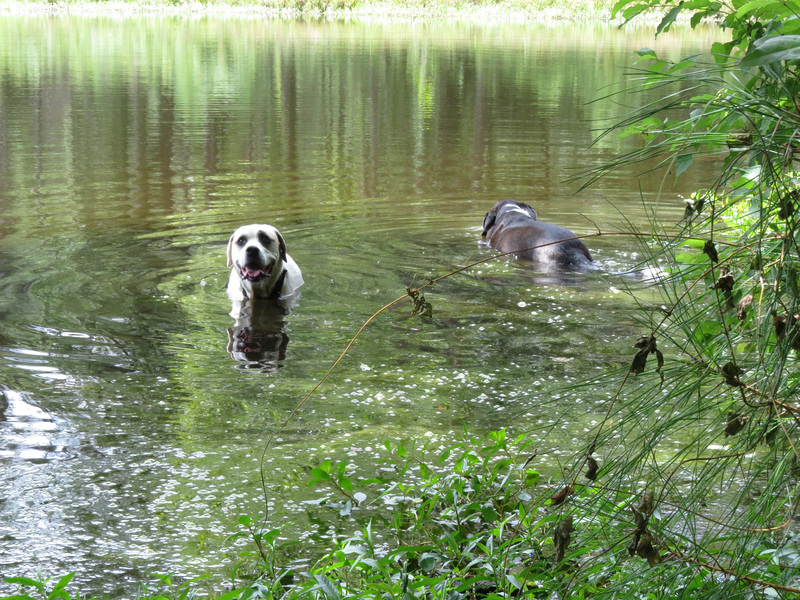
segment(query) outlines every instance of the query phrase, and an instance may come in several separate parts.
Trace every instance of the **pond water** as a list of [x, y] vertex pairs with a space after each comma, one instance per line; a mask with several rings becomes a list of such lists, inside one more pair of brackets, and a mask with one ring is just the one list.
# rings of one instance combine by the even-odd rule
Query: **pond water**
[[[240, 18], [74, 17], [64, 16], [0, 16], [0, 527], [2, 575], [61, 575], [76, 570], [83, 593], [129, 597], [148, 573], [211, 574], [210, 586], [222, 589], [238, 549], [226, 540], [241, 514], [261, 514], [260, 462], [265, 442], [328, 369], [364, 321], [407, 288], [494, 254], [479, 241], [483, 215], [498, 199], [513, 198], [533, 204], [542, 217], [584, 233], [647, 225], [650, 210], [670, 224], [683, 214], [682, 196], [699, 182], [619, 172], [577, 196], [574, 175], [632, 148], [636, 141], [609, 136], [592, 145], [597, 130], [643, 98], [626, 95], [592, 103], [622, 78], [636, 48], [653, 46], [677, 58], [709, 44], [704, 34], [678, 31], [653, 41], [652, 31], [570, 26], [434, 24], [320, 24]], [[318, 502], [332, 493], [306, 487], [307, 471], [327, 459], [353, 462], [355, 479], [373, 474], [386, 440], [420, 439], [444, 445], [466, 427], [478, 433], [506, 426], [539, 438], [540, 469], [554, 468], [601, 412], [608, 394], [600, 386], [569, 394], [559, 389], [630, 361], [632, 340], [641, 333], [629, 314], [634, 302], [619, 289], [639, 283], [618, 273], [638, 267], [639, 249], [629, 237], [589, 239], [599, 272], [560, 279], [539, 276], [510, 260], [492, 261], [437, 283], [425, 293], [433, 308], [433, 318], [414, 317], [406, 300], [372, 322], [337, 369], [279, 433], [264, 457], [274, 525], [289, 523], [286, 535], [309, 541], [297, 556], [353, 529], [352, 523]], [[225, 244], [235, 227], [257, 221], [279, 227], [306, 280], [299, 303], [285, 322], [279, 345], [254, 362], [229, 352], [230, 304], [226, 296]]]

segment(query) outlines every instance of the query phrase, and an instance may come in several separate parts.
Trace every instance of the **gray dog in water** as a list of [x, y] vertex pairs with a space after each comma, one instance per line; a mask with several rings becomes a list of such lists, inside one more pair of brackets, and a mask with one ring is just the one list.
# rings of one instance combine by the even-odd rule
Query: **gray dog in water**
[[502, 252], [509, 252], [546, 244], [548, 245], [522, 251], [514, 255], [531, 261], [544, 270], [550, 270], [554, 268], [571, 271], [583, 271], [594, 268], [594, 262], [588, 249], [580, 239], [572, 239], [577, 235], [561, 226], [537, 220], [537, 214], [529, 205], [512, 200], [504, 200], [496, 203], [484, 218], [482, 235], [488, 240], [490, 246]]

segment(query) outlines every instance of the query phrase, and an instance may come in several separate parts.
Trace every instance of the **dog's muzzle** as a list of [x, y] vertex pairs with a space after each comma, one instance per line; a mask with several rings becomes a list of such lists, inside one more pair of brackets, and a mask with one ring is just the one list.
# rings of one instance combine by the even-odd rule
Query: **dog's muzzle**
[[254, 268], [246, 265], [244, 266], [238, 266], [240, 276], [242, 280], [246, 280], [252, 282], [256, 282], [271, 276], [274, 265], [274, 263], [272, 263], [263, 268]]

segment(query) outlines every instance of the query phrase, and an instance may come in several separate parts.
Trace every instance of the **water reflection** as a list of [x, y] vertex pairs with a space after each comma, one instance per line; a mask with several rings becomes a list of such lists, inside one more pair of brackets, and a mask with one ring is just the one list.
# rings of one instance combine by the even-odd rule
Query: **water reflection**
[[[599, 28], [323, 25], [239, 19], [138, 19], [0, 17], [0, 312], [2, 316], [0, 363], [5, 421], [0, 423], [2, 572], [56, 576], [78, 569], [87, 594], [134, 595], [132, 576], [156, 570], [190, 576], [209, 572], [217, 589], [235, 549], [224, 541], [240, 513], [257, 515], [262, 505], [260, 459], [264, 442], [335, 359], [366, 318], [411, 286], [494, 253], [480, 243], [481, 219], [496, 199], [511, 197], [536, 205], [549, 219], [581, 234], [624, 221], [645, 226], [663, 180], [613, 176], [590, 194], [575, 198], [567, 178], [580, 168], [614, 156], [636, 141], [607, 137], [592, 147], [592, 127], [625, 109], [610, 102], [589, 102], [628, 65], [633, 48], [654, 44], [650, 34]], [[630, 303], [605, 274], [568, 285], [543, 285], [510, 261], [494, 261], [430, 287], [431, 319], [412, 318], [406, 306], [395, 306], [372, 323], [333, 376], [279, 434], [264, 462], [276, 524], [291, 522], [287, 535], [322, 541], [351, 527], [322, 503], [329, 493], [305, 488], [307, 469], [328, 458], [349, 458], [359, 478], [376, 475], [383, 439], [420, 437], [439, 447], [467, 425], [475, 432], [511, 424], [541, 439], [541, 470], [553, 467], [604, 405], [604, 391], [588, 388], [566, 402], [552, 389], [626, 362], [635, 328], [626, 313]], [[301, 305], [290, 314], [277, 304], [229, 316], [224, 249], [230, 232], [256, 216], [281, 228], [306, 279]], [[631, 247], [603, 237], [591, 244], [592, 255], [609, 270], [629, 271], [638, 262]], [[656, 41], [678, 55], [694, 51], [698, 38], [675, 32]], [[672, 196], [657, 208], [665, 219], [681, 217], [684, 205]]]
[[76, 444], [74, 427], [70, 427], [66, 420], [57, 418], [28, 401], [25, 394], [12, 389], [0, 389], [0, 437], [4, 441], [0, 451], [0, 464], [9, 462], [13, 459], [36, 462], [67, 458], [73, 455]]
[[285, 320], [295, 302], [295, 299], [284, 300], [276, 299], [257, 302], [235, 303], [231, 314], [235, 319], [234, 327], [228, 327], [228, 341], [227, 350], [233, 359], [242, 362], [242, 368], [255, 368], [268, 373], [274, 373], [282, 366], [285, 359], [289, 338], [285, 330]]

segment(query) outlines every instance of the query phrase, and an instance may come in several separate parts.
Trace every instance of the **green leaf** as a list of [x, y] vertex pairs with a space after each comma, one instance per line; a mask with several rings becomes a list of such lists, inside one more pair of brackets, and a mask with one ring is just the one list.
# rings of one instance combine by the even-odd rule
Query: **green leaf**
[[791, 19], [781, 25], [780, 30], [781, 35], [788, 35], [800, 32], [800, 20], [796, 19]]
[[344, 490], [348, 492], [352, 492], [353, 488], [352, 483], [348, 477], [341, 476], [338, 481], [339, 486]]
[[650, 4], [634, 4], [636, 5], [628, 6], [622, 11], [622, 15], [626, 24], [628, 22], [640, 14], [646, 11], [650, 8]]
[[669, 30], [672, 23], [676, 20], [680, 13], [683, 9], [683, 5], [678, 5], [670, 10], [662, 19], [657, 28], [656, 36], [661, 33]]
[[67, 586], [74, 576], [76, 572], [72, 572], [62, 577], [59, 581], [54, 587], [49, 597], [53, 597], [56, 592], [62, 590]]
[[698, 256], [703, 256], [701, 255], [686, 253], [680, 253], [675, 256], [675, 260], [679, 263], [684, 264], [693, 264], [698, 262]]
[[691, 165], [693, 161], [694, 155], [692, 154], [683, 154], [677, 156], [675, 169], [676, 171], [676, 177], [678, 177], [688, 169]]
[[431, 571], [435, 566], [436, 562], [438, 558], [438, 555], [431, 553], [426, 552], [421, 555], [418, 562], [421, 569], [425, 571]]
[[315, 484], [320, 481], [328, 481], [331, 479], [328, 472], [320, 468], [313, 468], [310, 472], [312, 479], [308, 485], [311, 486]]
[[683, 245], [685, 246], [702, 250], [705, 245], [705, 240], [699, 239], [687, 239]]
[[525, 471], [525, 486], [532, 486], [537, 484], [540, 478], [540, 474], [537, 470], [529, 469]]
[[499, 444], [503, 444], [503, 448], [506, 440], [507, 432], [505, 428], [493, 431], [488, 434], [488, 437], [493, 440]]
[[740, 63], [743, 68], [748, 68], [768, 64], [779, 61], [800, 59], [800, 36], [796, 35], [787, 35], [783, 36], [774, 36], [761, 39], [754, 43], [752, 48], [745, 56]]
[[792, 16], [796, 10], [796, 6], [793, 7], [791, 4], [780, 0], [776, 1], [762, 0], [751, 0], [739, 8], [735, 14], [736, 19], [744, 20], [749, 16], [754, 17], [753, 13], [757, 13], [757, 18], [765, 20], [782, 20]]
[[314, 579], [315, 579], [319, 587], [322, 591], [326, 598], [334, 600], [339, 600], [340, 597], [337, 589], [328, 578], [322, 575], [314, 575]]
[[670, 67], [667, 71], [668, 74], [674, 74], [680, 71], [696, 67], [696, 60], [692, 58], [679, 61]]
[[635, 51], [638, 56], [643, 59], [650, 59], [655, 60], [658, 58], [656, 52], [650, 48], [646, 47]]
[[612, 18], [616, 17], [617, 13], [621, 10], [628, 4], [630, 0], [620, 0], [614, 4], [611, 11]]
[[248, 515], [243, 515], [239, 517], [238, 523], [239, 525], [247, 527], [251, 527], [250, 526], [252, 522], [251, 517]]
[[255, 537], [266, 542], [271, 545], [274, 541], [279, 536], [281, 532], [281, 528], [269, 529], [261, 529], [256, 532]]
[[762, 8], [767, 4], [762, 0], [752, 0], [746, 3], [737, 10], [735, 14], [737, 18], [742, 18], [746, 17], [749, 13]]
[[5, 582], [15, 584], [34, 587], [40, 590], [43, 590], [43, 585], [39, 581], [25, 577], [9, 577], [4, 579]]
[[484, 521], [488, 523], [493, 523], [499, 520], [499, 516], [492, 506], [481, 506], [480, 509], [481, 515]]
[[636, 15], [646, 10], [650, 7], [649, 3], [638, 3], [633, 0], [619, 0], [612, 8], [612, 18], [616, 18], [620, 14], [625, 15], [626, 13], [635, 12]]
[[242, 597], [246, 597], [245, 594], [248, 588], [241, 588], [239, 589], [235, 589], [231, 591], [216, 597], [216, 600], [232, 600], [237, 599]]
[[681, 3], [682, 9], [687, 10], [718, 11], [721, 7], [721, 3], [713, 1], [711, 3], [707, 0], [688, 0]]
[[714, 57], [716, 64], [725, 64], [730, 58], [730, 54], [734, 46], [732, 42], [727, 43], [715, 42], [711, 44], [711, 53]]

